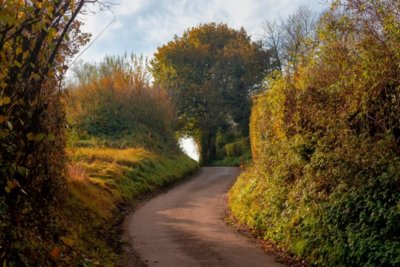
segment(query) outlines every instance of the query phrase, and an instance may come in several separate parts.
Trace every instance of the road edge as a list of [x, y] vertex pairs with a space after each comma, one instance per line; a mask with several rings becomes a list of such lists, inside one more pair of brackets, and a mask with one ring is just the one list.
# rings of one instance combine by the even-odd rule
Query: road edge
[[119, 267], [147, 267], [147, 265], [142, 259], [140, 255], [134, 248], [134, 244], [131, 239], [127, 236], [128, 232], [128, 225], [129, 217], [133, 216], [137, 209], [152, 199], [162, 194], [166, 194], [171, 190], [179, 186], [192, 180], [196, 176], [202, 172], [202, 168], [200, 167], [193, 172], [184, 176], [180, 179], [176, 180], [162, 188], [147, 193], [143, 195], [138, 199], [134, 200], [132, 203], [128, 204], [123, 213], [122, 219], [119, 224], [120, 232], [121, 239], [120, 239], [122, 250], [121, 257], [117, 265]]

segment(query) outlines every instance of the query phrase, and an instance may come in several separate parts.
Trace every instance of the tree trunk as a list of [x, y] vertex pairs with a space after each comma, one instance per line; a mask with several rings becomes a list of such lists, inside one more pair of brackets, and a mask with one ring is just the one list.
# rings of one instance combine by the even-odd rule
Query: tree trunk
[[200, 148], [201, 146], [200, 153], [200, 163], [202, 166], [206, 166], [211, 165], [212, 161], [216, 159], [216, 148], [215, 143], [216, 135], [212, 131], [208, 131], [202, 133], [200, 141]]

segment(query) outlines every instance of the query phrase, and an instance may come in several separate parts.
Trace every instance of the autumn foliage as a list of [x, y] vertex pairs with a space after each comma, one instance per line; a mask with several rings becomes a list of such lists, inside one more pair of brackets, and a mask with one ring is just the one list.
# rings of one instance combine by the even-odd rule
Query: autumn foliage
[[146, 61], [143, 57], [133, 56], [108, 57], [95, 66], [87, 63], [75, 68], [75, 82], [70, 85], [68, 95], [65, 100], [69, 124], [72, 129], [71, 134], [76, 136], [74, 146], [88, 146], [121, 148], [142, 147], [153, 151], [170, 153], [177, 152], [177, 141], [173, 132], [174, 119], [172, 107], [168, 96], [163, 88], [151, 85]]
[[321, 266], [398, 266], [400, 262], [400, 234], [398, 225], [400, 221], [400, 124], [399, 120], [400, 108], [400, 5], [398, 1], [390, 0], [368, 1], [348, 0], [334, 2], [330, 11], [326, 12], [319, 23], [315, 46], [298, 60], [296, 68], [287, 68], [269, 80], [267, 90], [255, 98], [251, 118], [251, 139], [254, 162], [253, 166], [242, 175], [230, 193], [230, 205], [233, 212], [238, 218], [266, 238], [294, 254], [308, 260], [310, 264]]
[[267, 71], [270, 67], [269, 60], [269, 53], [262, 48], [261, 44], [251, 41], [250, 37], [243, 28], [237, 30], [230, 28], [225, 24], [208, 23], [188, 29], [182, 36], [178, 37], [159, 48], [155, 54], [151, 69], [156, 83], [166, 88], [176, 108], [176, 115], [178, 123], [177, 129], [185, 134], [189, 134], [195, 137], [200, 146], [200, 161], [206, 165], [221, 157], [216, 144], [217, 138], [225, 134], [230, 135], [234, 134], [237, 139], [248, 137], [248, 126], [251, 102], [250, 95], [259, 89], [262, 81]]
[[65, 140], [64, 135], [65, 117], [60, 101], [62, 93], [59, 89], [60, 83], [66, 68], [66, 59], [71, 57], [79, 46], [86, 42], [87, 36], [79, 32], [80, 23], [76, 18], [88, 1], [17, 1], [1, 0], [0, 9], [0, 262], [4, 267], [10, 264], [14, 266], [35, 265], [49, 257], [50, 248], [46, 246], [56, 240], [57, 231], [51, 210], [62, 197], [64, 165], [65, 160], [64, 151]]

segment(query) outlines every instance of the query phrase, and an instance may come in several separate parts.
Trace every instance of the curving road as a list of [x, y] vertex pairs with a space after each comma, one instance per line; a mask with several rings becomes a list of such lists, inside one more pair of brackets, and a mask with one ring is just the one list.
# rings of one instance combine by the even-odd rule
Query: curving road
[[268, 255], [246, 238], [226, 226], [223, 220], [223, 216], [226, 194], [234, 182], [239, 172], [238, 168], [224, 167], [205, 167], [194, 177], [186, 182], [151, 200], [136, 210], [132, 215], [128, 216], [126, 223], [126, 236], [142, 259], [149, 266], [169, 267], [222, 266], [232, 267], [237, 266], [247, 266], [251, 267], [264, 266], [284, 266], [275, 262], [273, 256]]

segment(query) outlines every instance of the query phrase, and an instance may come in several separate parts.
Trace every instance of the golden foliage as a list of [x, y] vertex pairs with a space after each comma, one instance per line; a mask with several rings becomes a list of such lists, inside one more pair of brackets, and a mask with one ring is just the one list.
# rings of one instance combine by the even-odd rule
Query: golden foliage
[[400, 7], [396, 1], [370, 1], [348, 0], [337, 2], [320, 22], [316, 47], [297, 66], [295, 71], [273, 76], [266, 91], [255, 98], [250, 125], [254, 165], [243, 174], [230, 192], [230, 205], [233, 212], [239, 219], [285, 249], [308, 260], [310, 264], [324, 266], [355, 266], [380, 265], [395, 266], [400, 263], [400, 250], [398, 225], [400, 196], [399, 162], [400, 140], [400, 101], [400, 53]]

